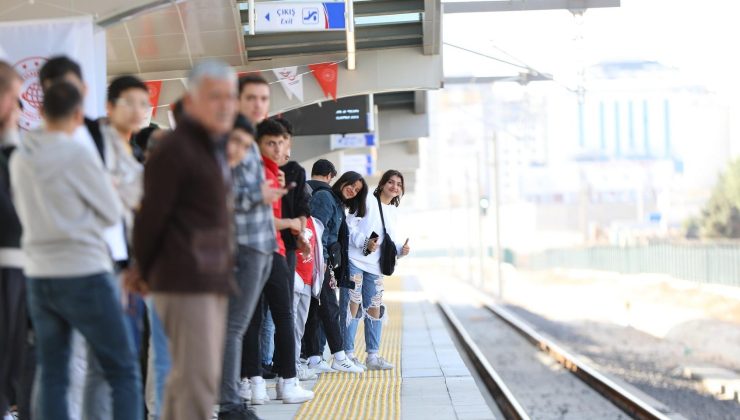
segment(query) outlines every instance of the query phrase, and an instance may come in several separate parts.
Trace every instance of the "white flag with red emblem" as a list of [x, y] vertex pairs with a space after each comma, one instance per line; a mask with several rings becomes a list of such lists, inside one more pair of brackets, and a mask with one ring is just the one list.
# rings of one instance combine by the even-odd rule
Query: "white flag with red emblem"
[[273, 72], [284, 89], [289, 99], [292, 99], [294, 95], [299, 101], [303, 102], [304, 95], [303, 88], [303, 75], [298, 73], [298, 69], [297, 65], [292, 67], [288, 67], [273, 69]]
[[[85, 100], [85, 114], [91, 117], [98, 117], [104, 108], [105, 82], [105, 50], [100, 51], [99, 33], [104, 37], [104, 32], [94, 33], [92, 17], [58, 19], [4, 22], [0, 24], [0, 59], [6, 61], [16, 69], [23, 81], [20, 99], [23, 105], [23, 109], [19, 124], [22, 129], [32, 129], [38, 127], [41, 122], [40, 112], [43, 101], [42, 89], [38, 78], [40, 69], [50, 57], [65, 55], [81, 65], [82, 75], [88, 88], [87, 96]], [[101, 53], [104, 60], [98, 59]]]

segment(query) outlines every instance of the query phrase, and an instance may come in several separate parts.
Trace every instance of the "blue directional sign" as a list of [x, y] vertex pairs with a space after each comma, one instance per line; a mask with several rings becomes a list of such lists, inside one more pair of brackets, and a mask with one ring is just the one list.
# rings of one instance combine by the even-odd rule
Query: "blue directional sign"
[[345, 16], [345, 2], [256, 2], [255, 7], [255, 32], [259, 33], [276, 32], [301, 32], [312, 31], [345, 30], [346, 25]]

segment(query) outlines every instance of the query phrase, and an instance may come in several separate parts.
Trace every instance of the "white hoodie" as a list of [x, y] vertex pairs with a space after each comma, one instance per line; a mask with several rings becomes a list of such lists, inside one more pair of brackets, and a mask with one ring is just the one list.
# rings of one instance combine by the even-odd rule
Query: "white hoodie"
[[[365, 217], [359, 218], [352, 214], [348, 215], [347, 222], [350, 234], [349, 257], [354, 266], [370, 274], [381, 275], [380, 266], [380, 251], [384, 232], [377, 198], [372, 194], [368, 194], [366, 201], [367, 208]], [[387, 232], [395, 244], [399, 257], [405, 240], [399, 234], [397, 216], [398, 208], [393, 205], [382, 204], [384, 218]], [[373, 232], [377, 233], [379, 237], [376, 251], [366, 256], [362, 253], [366, 242]]]
[[40, 129], [26, 134], [12, 157], [10, 163], [12, 187], [18, 215], [23, 226], [22, 247], [26, 257], [25, 274], [30, 277], [76, 277], [112, 271], [112, 264], [106, 244], [103, 238], [103, 229], [121, 220], [122, 206], [111, 181], [94, 149], [86, 146], [72, 136], [59, 132], [50, 132]]

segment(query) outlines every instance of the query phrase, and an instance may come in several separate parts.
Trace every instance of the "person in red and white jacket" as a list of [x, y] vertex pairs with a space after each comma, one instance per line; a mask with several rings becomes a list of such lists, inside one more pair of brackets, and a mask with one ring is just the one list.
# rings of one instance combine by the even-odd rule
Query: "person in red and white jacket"
[[298, 254], [294, 282], [293, 307], [295, 330], [296, 354], [296, 366], [298, 378], [303, 381], [315, 376], [315, 372], [300, 363], [301, 344], [304, 333], [312, 296], [318, 298], [320, 293], [323, 281], [323, 275], [326, 269], [323, 254], [323, 248], [319, 242], [324, 230], [323, 223], [309, 216], [306, 223], [306, 228], [303, 232], [303, 237], [310, 245], [310, 252], [306, 254]]

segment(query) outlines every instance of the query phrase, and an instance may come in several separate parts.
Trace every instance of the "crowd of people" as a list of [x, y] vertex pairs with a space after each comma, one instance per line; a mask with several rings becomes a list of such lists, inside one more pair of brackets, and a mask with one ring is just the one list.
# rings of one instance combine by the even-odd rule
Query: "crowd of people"
[[[300, 383], [335, 371], [359, 375], [366, 371], [396, 368], [379, 354], [382, 326], [388, 314], [383, 299], [383, 276], [392, 274], [397, 259], [410, 254], [409, 241], [401, 236], [397, 210], [404, 193], [404, 176], [397, 170], [386, 171], [374, 191], [360, 174], [350, 171], [339, 176], [332, 161], [317, 160], [309, 173], [290, 157], [294, 127], [284, 117], [268, 117], [271, 85], [255, 73], [238, 79], [232, 68], [216, 60], [197, 63], [189, 74], [186, 95], [172, 107], [176, 125], [170, 129], [143, 126], [151, 110], [146, 83], [133, 76], [116, 77], [107, 88], [106, 118], [91, 121], [82, 113], [86, 87], [79, 64], [65, 56], [49, 58], [38, 74], [43, 93], [41, 129], [19, 131], [21, 79], [10, 65], [0, 61], [0, 344], [0, 415], [28, 419], [165, 420], [256, 419], [252, 406], [268, 403], [267, 380], [276, 381], [274, 398], [286, 404], [302, 404], [315, 396]], [[359, 322], [363, 322], [367, 355], [363, 362], [353, 349]], [[332, 360], [323, 360], [327, 343]]]

